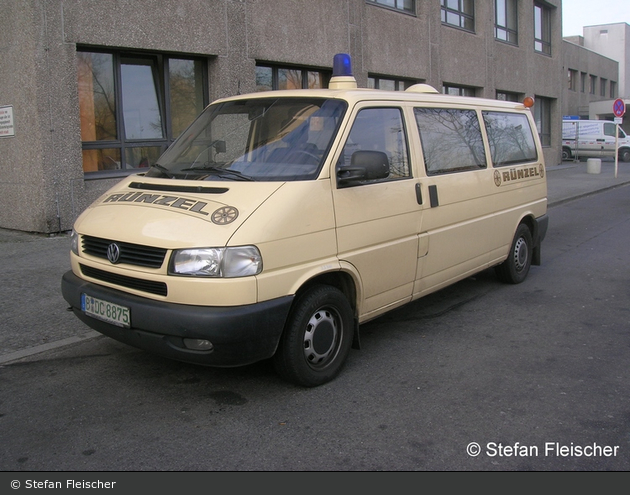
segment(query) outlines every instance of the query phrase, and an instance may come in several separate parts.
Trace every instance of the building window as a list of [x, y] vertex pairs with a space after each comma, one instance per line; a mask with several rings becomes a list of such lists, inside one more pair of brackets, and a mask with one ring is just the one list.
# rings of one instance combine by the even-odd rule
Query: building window
[[603, 78], [600, 78], [600, 96], [605, 97], [606, 95], [607, 83], [607, 79]]
[[577, 89], [578, 77], [578, 73], [577, 71], [572, 69], [568, 69], [568, 89], [572, 91], [576, 91]]
[[597, 80], [597, 76], [593, 75], [590, 75], [589, 80], [590, 78], [589, 93], [595, 96], [596, 92]]
[[534, 114], [534, 118], [541, 142], [542, 146], [551, 146], [551, 100], [548, 98], [537, 96], [535, 97]]
[[476, 96], [476, 92], [475, 88], [454, 85], [448, 84], [444, 84], [442, 90], [443, 94], [446, 94], [456, 96], [472, 96], [472, 97]]
[[534, 4], [534, 47], [535, 51], [547, 55], [551, 55], [551, 16], [550, 9], [540, 4]]
[[415, 0], [367, 0], [367, 4], [376, 4], [380, 6], [387, 7], [392, 9], [401, 11], [406, 13], [415, 14]]
[[610, 83], [610, 98], [616, 98], [616, 92], [617, 94], [616, 86], [616, 82], [612, 81]]
[[378, 76], [368, 76], [368, 89], [377, 89], [393, 91], [404, 91], [409, 87], [417, 83], [417, 81], [408, 80], [395, 78], [390, 78]]
[[583, 72], [581, 72], [580, 77], [580, 91], [583, 93], [587, 92], [586, 91], [586, 80], [587, 74]]
[[473, 32], [474, 30], [474, 0], [441, 0], [441, 19], [442, 23], [452, 26], [458, 27]]
[[517, 93], [510, 92], [497, 90], [496, 93], [496, 99], [501, 101], [520, 102], [521, 98], [519, 94]]
[[77, 51], [79, 103], [83, 157], [83, 169], [86, 174], [97, 172], [107, 172], [106, 176], [117, 175], [124, 171], [150, 166], [170, 144], [197, 116], [208, 102], [208, 93], [205, 61], [201, 59], [125, 52]]
[[495, 0], [495, 38], [508, 43], [516, 45], [518, 44], [517, 19], [517, 0]]
[[262, 91], [292, 89], [314, 89], [326, 87], [330, 78], [330, 73], [326, 71], [320, 71], [311, 69], [294, 67], [286, 67], [270, 65], [258, 65], [256, 68], [256, 91]]

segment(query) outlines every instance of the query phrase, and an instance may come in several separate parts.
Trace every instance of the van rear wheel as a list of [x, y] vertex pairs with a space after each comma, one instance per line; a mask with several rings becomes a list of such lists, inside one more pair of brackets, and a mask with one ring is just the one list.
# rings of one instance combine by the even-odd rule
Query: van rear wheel
[[524, 224], [520, 224], [513, 239], [507, 259], [495, 268], [496, 274], [501, 281], [506, 283], [517, 284], [525, 280], [527, 276], [531, 266], [533, 251], [533, 244], [531, 231], [528, 226]]
[[317, 285], [298, 296], [291, 311], [277, 351], [273, 358], [274, 366], [279, 375], [289, 381], [302, 386], [311, 387], [326, 383], [338, 375], [346, 360], [351, 347], [353, 335], [353, 311], [347, 299], [342, 292], [331, 286]]

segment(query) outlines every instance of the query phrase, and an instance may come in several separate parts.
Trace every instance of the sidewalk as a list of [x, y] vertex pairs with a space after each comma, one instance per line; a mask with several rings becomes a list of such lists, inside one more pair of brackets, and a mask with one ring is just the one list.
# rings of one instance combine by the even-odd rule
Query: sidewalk
[[[5, 268], [0, 289], [0, 365], [37, 353], [95, 337], [101, 335], [86, 326], [67, 310], [67, 304], [61, 295], [60, 284], [63, 273], [69, 269], [69, 258], [70, 240], [67, 233], [49, 236], [32, 234], [0, 229], [0, 259]], [[630, 183], [630, 163], [619, 163], [616, 178], [614, 159], [601, 162], [601, 172], [597, 174], [587, 173], [587, 162], [567, 162], [547, 168], [549, 206], [553, 207], [573, 199]]]
[[615, 177], [615, 164], [614, 159], [603, 159], [601, 163], [601, 172], [597, 174], [587, 173], [587, 162], [564, 162], [559, 165], [547, 166], [548, 192], [548, 203], [550, 207], [560, 204], [564, 202], [611, 188], [630, 183], [630, 163], [619, 162], [617, 166], [617, 177]]

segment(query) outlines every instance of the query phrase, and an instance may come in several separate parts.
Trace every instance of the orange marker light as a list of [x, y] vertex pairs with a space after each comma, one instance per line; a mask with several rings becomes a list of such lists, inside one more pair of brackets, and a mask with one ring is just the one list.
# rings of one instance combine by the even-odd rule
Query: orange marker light
[[533, 97], [528, 96], [524, 98], [523, 103], [526, 108], [529, 108], [533, 107], [535, 101]]

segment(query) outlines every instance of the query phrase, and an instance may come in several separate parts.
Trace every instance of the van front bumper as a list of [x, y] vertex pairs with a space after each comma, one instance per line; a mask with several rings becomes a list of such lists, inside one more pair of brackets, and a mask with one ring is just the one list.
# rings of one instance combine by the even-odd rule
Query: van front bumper
[[[289, 296], [250, 305], [230, 307], [207, 307], [177, 304], [152, 300], [88, 282], [69, 271], [63, 275], [61, 284], [62, 294], [76, 316], [91, 328], [109, 337], [132, 346], [172, 359], [203, 365], [224, 367], [245, 365], [269, 358], [275, 353], [293, 298]], [[123, 328], [87, 315], [81, 308], [81, 297], [84, 293], [96, 298], [129, 308], [131, 316], [131, 327]], [[183, 339], [202, 339], [212, 342], [212, 349], [200, 351], [187, 348]]]

